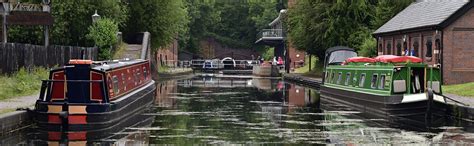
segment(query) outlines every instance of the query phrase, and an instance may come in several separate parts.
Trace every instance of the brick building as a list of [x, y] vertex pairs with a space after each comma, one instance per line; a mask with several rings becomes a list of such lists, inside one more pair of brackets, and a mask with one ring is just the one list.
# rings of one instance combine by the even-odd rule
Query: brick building
[[177, 65], [178, 57], [178, 42], [176, 38], [173, 42], [164, 47], [161, 48], [156, 51], [156, 56], [158, 65], [164, 65], [172, 67]]
[[455, 84], [469, 82], [474, 82], [474, 68], [474, 15], [473, 2], [465, 1], [450, 1], [429, 0], [425, 1], [420, 1], [413, 3], [399, 13], [373, 33], [374, 36], [377, 40], [378, 55], [385, 55], [389, 54], [396, 55], [404, 55], [405, 50], [413, 50], [415, 56], [422, 58], [424, 62], [430, 65], [440, 65], [443, 73], [443, 80], [444, 84]]

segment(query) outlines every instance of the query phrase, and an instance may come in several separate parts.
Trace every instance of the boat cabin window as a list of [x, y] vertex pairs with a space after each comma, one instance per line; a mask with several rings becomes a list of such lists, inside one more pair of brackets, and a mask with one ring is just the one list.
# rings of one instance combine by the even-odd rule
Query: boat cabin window
[[338, 75], [337, 84], [340, 84], [342, 79], [342, 72], [339, 72]]
[[385, 85], [385, 79], [386, 75], [381, 75], [380, 79], [379, 83], [380, 81], [378, 89], [379, 88], [380, 89], [384, 89]]
[[115, 74], [112, 79], [113, 83], [113, 88], [114, 94], [118, 94], [119, 90], [119, 88], [118, 81], [119, 83], [118, 78]]
[[376, 88], [377, 87], [377, 83], [378, 75], [377, 74], [373, 74], [371, 82], [371, 88]]
[[365, 78], [366, 74], [364, 73], [362, 74], [361, 74], [359, 82], [359, 87], [363, 87], [365, 82]]
[[126, 78], [124, 73], [121, 73], [122, 84], [125, 91], [126, 89], [126, 84], [127, 86], [126, 82]]
[[347, 74], [346, 72], [346, 77], [345, 84], [346, 86], [350, 84], [349, 83], [351, 78], [351, 74], [349, 71]]
[[328, 65], [334, 65], [334, 64], [338, 65], [342, 63], [347, 59], [353, 57], [357, 57], [357, 53], [352, 51], [342, 50], [338, 51], [336, 51], [331, 53], [328, 60]]
[[147, 71], [145, 67], [143, 67], [143, 71], [144, 77], [146, 80], [148, 75], [147, 72]]
[[332, 82], [334, 78], [334, 72], [332, 72], [331, 75], [330, 82]]
[[138, 71], [136, 70], [134, 70], [134, 82], [135, 86], [138, 85]]
[[141, 76], [140, 69], [136, 69], [136, 79], [139, 84], [141, 83], [140, 74]]

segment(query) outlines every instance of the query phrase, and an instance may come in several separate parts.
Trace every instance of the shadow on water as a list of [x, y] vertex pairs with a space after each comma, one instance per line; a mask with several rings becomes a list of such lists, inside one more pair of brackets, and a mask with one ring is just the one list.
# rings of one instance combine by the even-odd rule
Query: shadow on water
[[431, 144], [435, 143], [446, 144], [455, 142], [462, 143], [469, 143], [474, 142], [474, 134], [470, 132], [474, 129], [464, 123], [444, 122], [441, 128], [427, 129], [425, 124], [418, 125], [398, 119], [374, 117], [369, 114], [360, 112], [342, 104], [332, 102], [320, 97], [318, 91], [305, 87], [287, 83], [280, 80], [260, 79], [228, 79], [208, 77], [197, 77], [191, 79], [173, 80], [157, 83], [156, 96], [153, 107], [128, 119], [128, 124], [118, 125], [118, 131], [92, 134], [76, 139], [68, 135], [44, 132], [35, 127], [7, 136], [0, 138], [0, 144], [10, 143], [27, 144], [119, 144], [175, 144], [180, 145], [203, 144], [350, 144]]

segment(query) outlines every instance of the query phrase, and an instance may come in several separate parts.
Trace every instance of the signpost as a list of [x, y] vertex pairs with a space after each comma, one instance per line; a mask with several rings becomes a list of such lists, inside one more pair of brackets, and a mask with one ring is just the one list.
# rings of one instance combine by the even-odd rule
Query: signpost
[[8, 43], [8, 25], [14, 25], [31, 26], [40, 25], [44, 27], [44, 45], [47, 46], [49, 45], [49, 28], [54, 22], [53, 18], [50, 12], [50, 8], [51, 0], [43, 0], [41, 4], [36, 4], [16, 2], [16, 0], [0, 0], [3, 6], [3, 10], [2, 17], [3, 15], [2, 30], [3, 42], [4, 44]]

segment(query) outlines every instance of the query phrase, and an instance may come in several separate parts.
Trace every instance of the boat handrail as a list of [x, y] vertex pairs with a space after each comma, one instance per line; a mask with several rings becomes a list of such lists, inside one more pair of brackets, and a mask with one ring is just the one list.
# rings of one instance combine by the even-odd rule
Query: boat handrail
[[[39, 100], [44, 101], [45, 101], [45, 95], [50, 94], [48, 93], [52, 90], [51, 89], [47, 87], [50, 87], [52, 83], [56, 82], [61, 83], [61, 82], [64, 83], [100, 83], [103, 88], [102, 91], [104, 93], [106, 93], [105, 86], [105, 82], [102, 80], [42, 80], [42, 83], [39, 96]], [[109, 101], [107, 97], [108, 96], [102, 96], [102, 103], [108, 103]]]
[[41, 80], [44, 82], [72, 82], [85, 83], [89, 82], [90, 83], [103, 82], [103, 80]]

